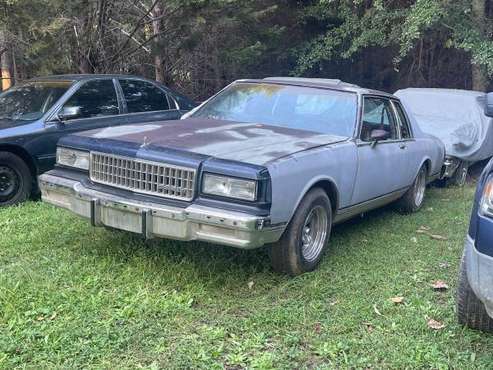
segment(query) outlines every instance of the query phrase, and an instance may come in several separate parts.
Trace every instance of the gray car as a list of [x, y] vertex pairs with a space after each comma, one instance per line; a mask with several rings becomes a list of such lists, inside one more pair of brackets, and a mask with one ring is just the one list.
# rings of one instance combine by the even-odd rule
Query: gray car
[[40, 177], [40, 187], [45, 201], [74, 212], [91, 220], [93, 225], [114, 228], [142, 234], [149, 238], [158, 237], [182, 240], [198, 240], [248, 249], [270, 244], [272, 263], [275, 270], [295, 275], [315, 269], [328, 245], [332, 225], [396, 200], [404, 212], [415, 212], [422, 206], [427, 183], [439, 176], [444, 158], [444, 146], [437, 139], [422, 133], [394, 95], [362, 88], [335, 80], [288, 78], [270, 78], [262, 80], [238, 80], [191, 112], [184, 120], [151, 123], [129, 127], [123, 126], [91, 131], [63, 138], [59, 143], [57, 168]]

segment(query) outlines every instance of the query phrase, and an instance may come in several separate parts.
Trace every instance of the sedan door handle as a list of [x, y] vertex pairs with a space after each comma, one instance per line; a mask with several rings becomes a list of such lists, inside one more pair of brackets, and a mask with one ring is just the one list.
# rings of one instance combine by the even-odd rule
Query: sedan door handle
[[403, 150], [407, 148], [406, 144], [401, 144], [400, 143], [399, 148]]

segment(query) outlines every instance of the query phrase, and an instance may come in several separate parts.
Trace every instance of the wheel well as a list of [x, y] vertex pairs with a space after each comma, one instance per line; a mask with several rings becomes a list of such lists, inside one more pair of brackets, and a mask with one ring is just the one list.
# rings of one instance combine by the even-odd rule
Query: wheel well
[[428, 159], [427, 158], [423, 164], [426, 168], [427, 172], [427, 176], [430, 176], [431, 175], [430, 171], [431, 173], [431, 161]]
[[312, 185], [311, 189], [310, 190], [317, 187], [321, 188], [325, 191], [329, 198], [331, 202], [332, 211], [335, 213], [337, 211], [339, 202], [339, 195], [336, 187], [331, 181], [327, 180], [321, 180]]
[[34, 180], [36, 179], [37, 173], [37, 167], [33, 159], [27, 151], [21, 147], [13, 145], [0, 145], [0, 152], [8, 152], [16, 155], [22, 159], [27, 165], [29, 169]]

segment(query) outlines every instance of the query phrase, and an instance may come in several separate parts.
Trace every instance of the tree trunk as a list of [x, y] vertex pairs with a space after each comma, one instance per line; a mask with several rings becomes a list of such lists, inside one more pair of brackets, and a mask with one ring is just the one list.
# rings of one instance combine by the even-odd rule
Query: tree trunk
[[12, 62], [11, 55], [5, 33], [3, 30], [0, 30], [0, 49], [1, 53], [0, 55], [1, 61], [0, 65], [1, 73], [1, 89], [2, 91], [6, 90], [11, 87], [12, 83], [11, 73], [12, 69]]
[[[484, 69], [481, 65], [475, 64], [472, 63], [472, 89], [476, 91], [486, 91], [488, 87], [489, 83], [488, 76]], [[483, 28], [481, 32], [485, 33], [484, 27], [486, 20], [486, 4], [487, 0], [472, 0], [472, 13], [475, 20], [478, 25]]]
[[[154, 55], [155, 77], [156, 81], [163, 83], [165, 82], [164, 63], [161, 50], [154, 50], [155, 56]], [[158, 2], [151, 13], [152, 18], [154, 19], [152, 23], [153, 29], [153, 35], [160, 35], [161, 29], [161, 18], [163, 11], [160, 4]], [[158, 43], [160, 37], [157, 36], [155, 42]]]

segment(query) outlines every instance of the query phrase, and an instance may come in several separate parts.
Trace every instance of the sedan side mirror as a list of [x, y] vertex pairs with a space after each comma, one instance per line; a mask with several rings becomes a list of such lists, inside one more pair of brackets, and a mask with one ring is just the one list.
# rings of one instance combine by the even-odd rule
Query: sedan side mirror
[[371, 141], [375, 142], [379, 141], [386, 140], [390, 137], [390, 133], [388, 131], [379, 129], [375, 129], [371, 131], [371, 136], [370, 134]]
[[79, 118], [81, 115], [81, 107], [77, 106], [66, 106], [68, 107], [63, 107], [57, 116], [62, 121]]
[[486, 95], [485, 114], [485, 115], [489, 117], [493, 117], [493, 92], [491, 92]]

